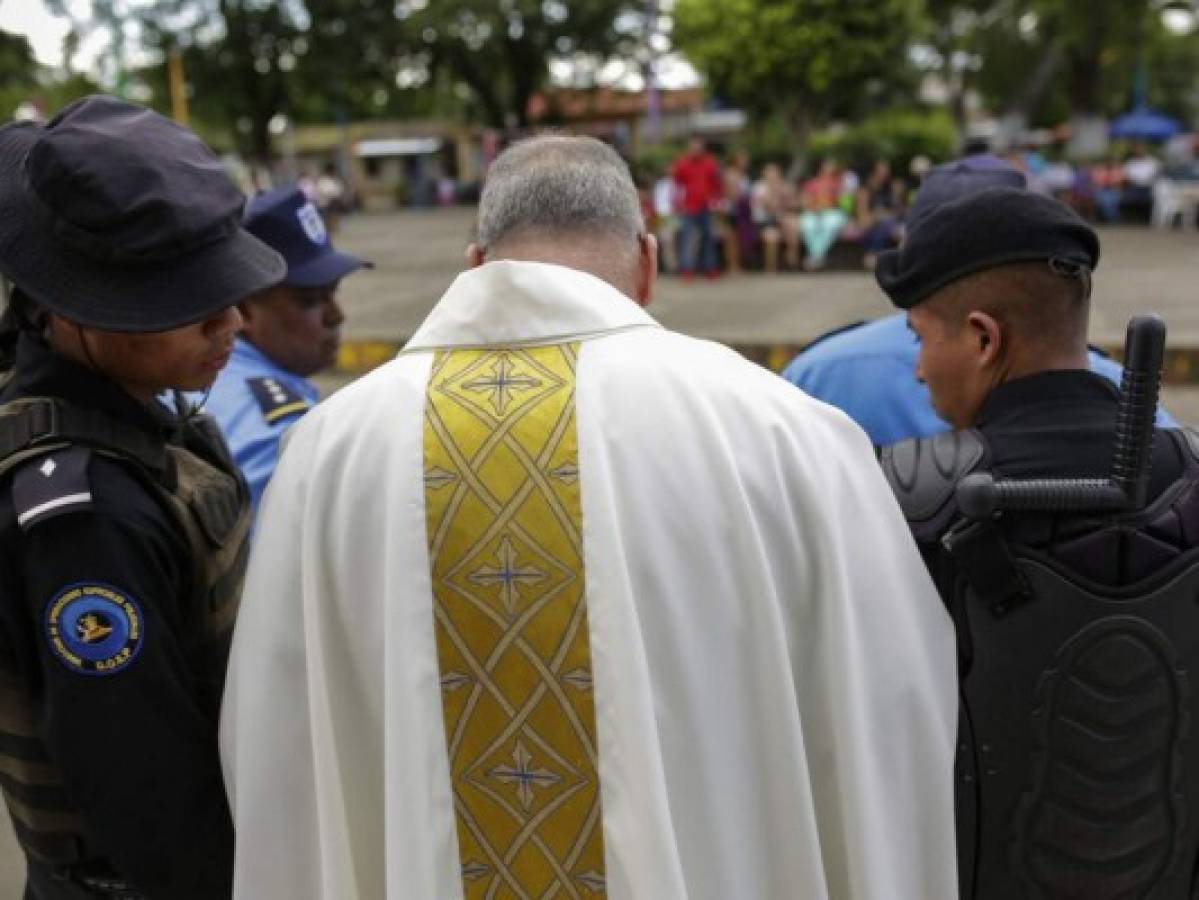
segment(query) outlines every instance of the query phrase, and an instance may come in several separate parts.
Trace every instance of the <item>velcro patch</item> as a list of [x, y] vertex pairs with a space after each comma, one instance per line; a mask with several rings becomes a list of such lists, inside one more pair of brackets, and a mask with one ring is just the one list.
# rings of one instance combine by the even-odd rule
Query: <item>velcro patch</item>
[[67, 513], [90, 509], [92, 504], [88, 467], [91, 456], [90, 448], [81, 446], [71, 446], [30, 459], [18, 469], [13, 478], [13, 499], [19, 527], [26, 531], [41, 522]]
[[140, 606], [131, 596], [117, 588], [101, 583], [80, 583], [67, 586], [57, 593], [46, 606], [44, 624], [46, 638], [52, 653], [67, 669], [83, 675], [98, 676], [115, 674], [130, 665], [140, 652], [144, 637], [144, 620]]
[[272, 377], [254, 377], [246, 380], [263, 413], [263, 417], [268, 424], [272, 424], [287, 416], [304, 412], [312, 406], [310, 402], [294, 390]]

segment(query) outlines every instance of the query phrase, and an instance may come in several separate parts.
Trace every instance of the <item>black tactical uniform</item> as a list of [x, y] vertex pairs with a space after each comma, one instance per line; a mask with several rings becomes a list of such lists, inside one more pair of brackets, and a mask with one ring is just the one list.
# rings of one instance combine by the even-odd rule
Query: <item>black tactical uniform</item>
[[222, 445], [195, 422], [180, 423], [163, 408], [161, 415], [138, 404], [115, 385], [52, 353], [31, 336], [21, 337], [15, 377], [0, 394], [0, 637], [0, 780], [20, 842], [30, 856], [31, 880], [51, 897], [72, 896], [62, 882], [134, 884], [148, 896], [183, 900], [229, 896], [233, 837], [214, 740], [226, 657], [246, 545], [247, 495]]
[[[1114, 516], [1007, 514], [996, 525], [999, 540], [951, 553], [941, 541], [961, 521], [952, 489], [970, 471], [989, 470], [1000, 476], [1106, 477], [1110, 472], [1117, 397], [1108, 382], [1086, 371], [1062, 371], [1037, 375], [1004, 384], [989, 397], [976, 431], [899, 444], [884, 451], [884, 468], [958, 630], [964, 706], [956, 776], [962, 895], [967, 898], [1076, 897], [1091, 900], [1129, 896], [1166, 899], [1192, 897], [1195, 864], [1199, 859], [1199, 775], [1189, 723], [1199, 712], [1199, 700], [1189, 686], [1199, 655], [1199, 618], [1193, 600], [1199, 555], [1199, 443], [1182, 431], [1161, 431], [1156, 437], [1149, 507], [1141, 514]], [[1027, 590], [1022, 594], [1003, 590], [1006, 582]]]
[[[986, 397], [974, 428], [885, 448], [882, 465], [957, 628], [962, 699], [956, 772], [958, 854], [962, 897], [968, 900], [1118, 900], [1183, 900], [1197, 896], [1196, 866], [1199, 859], [1199, 695], [1199, 453], [1199, 435], [1177, 430], [1156, 432], [1146, 507], [1128, 512], [1003, 512], [997, 517], [963, 517], [955, 487], [970, 472], [990, 471], [997, 479], [1050, 478], [1106, 479], [1113, 474], [1118, 394], [1104, 379], [1085, 371], [1047, 371], [1002, 383]], [[1010, 191], [989, 191], [944, 207], [914, 229], [906, 249], [880, 263], [880, 282], [898, 306], [911, 308], [957, 278], [1008, 262], [1043, 260], [1063, 278], [1086, 279], [1098, 258], [1098, 241], [1080, 220], [1048, 199]]]
[[[162, 388], [199, 387], [216, 368], [237, 321], [230, 306], [278, 282], [286, 270], [280, 257], [239, 227], [243, 199], [212, 154], [193, 134], [150, 111], [110, 98], [92, 97], [71, 105], [43, 127], [29, 122], [0, 128], [0, 269], [17, 290], [0, 324], [0, 479], [0, 785], [28, 865], [27, 900], [223, 900], [231, 895], [233, 833], [220, 770], [217, 730], [225, 663], [247, 549], [249, 495], [213, 423], [188, 411], [177, 394], [174, 409], [149, 398]], [[151, 360], [112, 361], [114, 340], [85, 330], [173, 334], [131, 340], [125, 346], [148, 347]], [[108, 368], [98, 367], [89, 348], [97, 340], [108, 349]], [[75, 327], [77, 345], [63, 337]]]

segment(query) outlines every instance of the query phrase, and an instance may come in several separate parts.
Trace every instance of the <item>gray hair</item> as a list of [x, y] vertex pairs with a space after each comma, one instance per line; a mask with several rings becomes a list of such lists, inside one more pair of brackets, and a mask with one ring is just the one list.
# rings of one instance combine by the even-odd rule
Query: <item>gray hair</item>
[[506, 149], [490, 167], [479, 205], [477, 239], [483, 247], [493, 247], [504, 238], [518, 234], [545, 237], [565, 235], [608, 235], [630, 238], [644, 231], [639, 199], [627, 166], [611, 147], [591, 137], [543, 136], [523, 140]]

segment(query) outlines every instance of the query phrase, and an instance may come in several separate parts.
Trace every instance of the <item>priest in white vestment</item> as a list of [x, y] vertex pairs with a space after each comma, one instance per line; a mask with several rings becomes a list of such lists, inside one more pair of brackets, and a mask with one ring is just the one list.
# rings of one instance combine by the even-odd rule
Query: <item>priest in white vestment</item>
[[457, 278], [399, 357], [321, 404], [295, 428], [264, 501], [236, 632], [223, 711], [221, 747], [237, 835], [236, 896], [240, 900], [437, 900], [516, 897], [633, 900], [947, 900], [956, 896], [952, 786], [957, 700], [954, 633], [862, 432], [845, 417], [724, 347], [663, 330], [645, 311], [656, 273], [655, 239], [644, 234], [634, 187], [619, 156], [593, 139], [549, 137], [514, 145], [490, 169], [469, 270]]

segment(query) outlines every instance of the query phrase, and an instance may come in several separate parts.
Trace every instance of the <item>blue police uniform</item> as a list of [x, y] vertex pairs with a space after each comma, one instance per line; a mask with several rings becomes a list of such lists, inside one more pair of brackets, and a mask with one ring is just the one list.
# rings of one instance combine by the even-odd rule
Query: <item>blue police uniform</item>
[[248, 341], [238, 337], [229, 363], [215, 382], [204, 409], [217, 420], [224, 434], [235, 462], [249, 484], [254, 513], [277, 462], [282, 434], [319, 399], [318, 390], [310, 381], [279, 366]]
[[[908, 328], [904, 314], [895, 314], [834, 332], [816, 341], [796, 357], [783, 371], [783, 377], [813, 397], [841, 409], [863, 428], [876, 446], [886, 446], [908, 438], [923, 438], [949, 430], [949, 426], [937, 416], [931, 404], [927, 387], [916, 380], [915, 370], [919, 347], [916, 337]], [[1123, 371], [1116, 362], [1093, 350], [1090, 354], [1090, 369], [1118, 385]], [[1179, 425], [1167, 411], [1159, 409], [1157, 423], [1159, 428], [1175, 428]]]
[[[281, 367], [250, 341], [238, 338], [231, 359], [214, 384], [204, 408], [218, 421], [233, 457], [250, 487], [254, 516], [278, 459], [281, 439], [289, 427], [319, 400], [317, 388], [301, 375]], [[319, 288], [337, 284], [346, 275], [374, 264], [334, 248], [318, 211], [295, 185], [287, 185], [255, 196], [247, 206], [243, 223], [246, 230], [282, 255], [288, 270], [281, 284], [296, 288]]]

